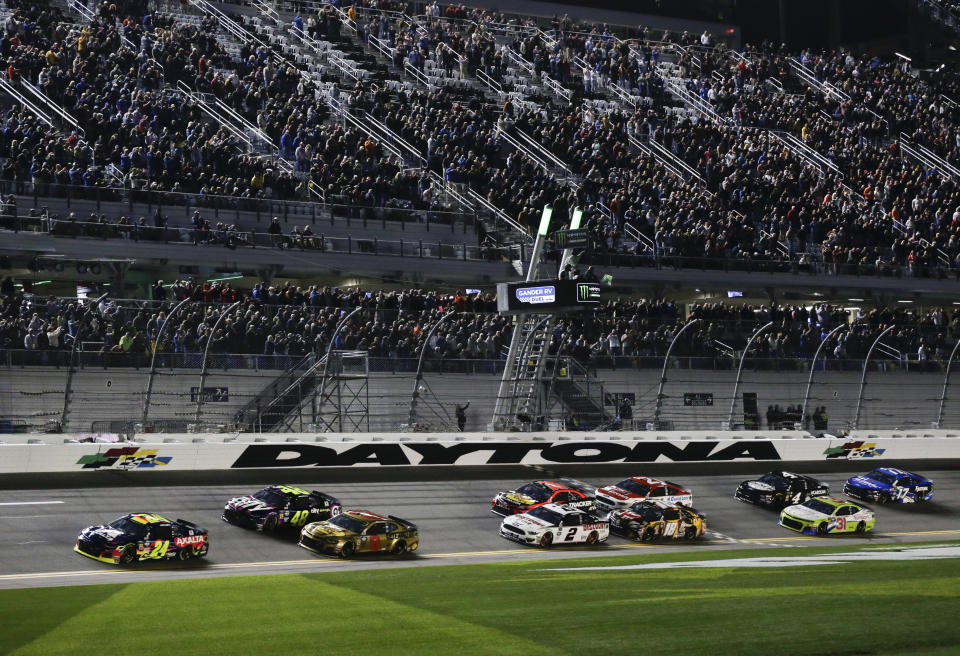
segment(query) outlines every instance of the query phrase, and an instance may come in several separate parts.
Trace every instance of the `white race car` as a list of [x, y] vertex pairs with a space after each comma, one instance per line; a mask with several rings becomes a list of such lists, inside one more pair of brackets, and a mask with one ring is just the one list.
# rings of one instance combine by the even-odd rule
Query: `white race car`
[[599, 519], [591, 514], [569, 506], [549, 503], [535, 508], [525, 513], [507, 516], [501, 523], [500, 536], [524, 544], [528, 544], [548, 548], [554, 544], [572, 544], [579, 543], [596, 544], [607, 540], [610, 530], [608, 521]]

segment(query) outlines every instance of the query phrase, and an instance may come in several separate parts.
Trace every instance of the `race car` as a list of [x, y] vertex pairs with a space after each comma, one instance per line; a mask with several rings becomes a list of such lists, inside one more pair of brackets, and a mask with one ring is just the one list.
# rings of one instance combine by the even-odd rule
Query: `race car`
[[598, 513], [609, 512], [618, 508], [629, 506], [639, 500], [646, 500], [664, 502], [672, 505], [678, 503], [692, 505], [692, 492], [674, 483], [657, 479], [640, 476], [635, 476], [623, 480], [615, 484], [598, 488], [596, 496], [596, 507]]
[[418, 527], [411, 522], [389, 515], [383, 515], [364, 510], [350, 510], [336, 515], [325, 521], [312, 523], [304, 527], [300, 535], [299, 545], [316, 553], [338, 555], [343, 558], [349, 558], [358, 553], [389, 553], [395, 555], [416, 551], [419, 546]]
[[587, 484], [570, 480], [556, 481], [542, 480], [528, 483], [515, 490], [498, 493], [492, 500], [491, 511], [502, 516], [526, 512], [534, 508], [548, 503], [565, 504], [575, 508], [590, 510], [595, 507], [595, 489]]
[[288, 526], [300, 529], [308, 523], [325, 520], [340, 513], [342, 505], [335, 497], [322, 493], [285, 485], [271, 485], [251, 495], [233, 498], [226, 503], [221, 518], [231, 524], [252, 528], [264, 532], [271, 532], [279, 528]]
[[829, 485], [823, 481], [807, 476], [785, 471], [772, 471], [755, 480], [750, 480], [740, 483], [735, 493], [735, 499], [758, 505], [780, 507], [793, 504], [799, 504], [810, 498], [829, 494]]
[[209, 549], [209, 532], [191, 522], [180, 519], [173, 521], [156, 514], [146, 513], [132, 513], [119, 518], [108, 524], [88, 527], [80, 533], [74, 551], [98, 561], [114, 564], [131, 564], [141, 560], [163, 560], [175, 558], [182, 560], [205, 556]]
[[892, 467], [880, 467], [866, 474], [852, 477], [848, 479], [844, 486], [844, 494], [861, 500], [879, 503], [893, 502], [898, 503], [915, 503], [929, 501], [933, 496], [933, 483], [925, 477]]
[[780, 526], [809, 535], [826, 535], [832, 533], [864, 533], [873, 529], [875, 524], [875, 515], [870, 509], [842, 499], [828, 496], [820, 496], [808, 500], [802, 504], [789, 506], [782, 510], [779, 521]]
[[609, 522], [597, 518], [593, 514], [571, 506], [554, 503], [548, 503], [536, 507], [527, 512], [508, 516], [501, 521], [500, 534], [504, 538], [518, 542], [548, 548], [554, 544], [567, 544], [586, 543], [591, 545], [606, 541], [610, 532]]
[[611, 531], [631, 539], [647, 542], [665, 538], [677, 540], [683, 539], [690, 540], [702, 537], [706, 529], [706, 519], [701, 513], [690, 507], [681, 504], [671, 505], [658, 502], [638, 501], [626, 508], [617, 509], [608, 514]]

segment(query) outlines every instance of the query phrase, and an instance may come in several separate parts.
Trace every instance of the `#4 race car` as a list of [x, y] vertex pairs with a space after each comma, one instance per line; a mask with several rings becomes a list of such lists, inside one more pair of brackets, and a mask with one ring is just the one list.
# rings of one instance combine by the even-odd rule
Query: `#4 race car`
[[156, 514], [144, 513], [132, 513], [119, 518], [108, 524], [88, 527], [80, 533], [74, 550], [83, 555], [102, 562], [117, 564], [131, 564], [141, 560], [162, 560], [176, 558], [183, 560], [205, 556], [209, 549], [209, 531], [181, 518], [173, 521]]
[[693, 508], [679, 504], [673, 506], [659, 502], [637, 501], [630, 506], [612, 511], [609, 516], [610, 527], [613, 532], [638, 541], [648, 542], [660, 539], [691, 540], [702, 537], [706, 529], [706, 518]]
[[610, 532], [610, 526], [607, 521], [598, 519], [593, 514], [571, 506], [552, 503], [548, 503], [537, 507], [527, 512], [508, 516], [503, 519], [500, 529], [500, 536], [524, 544], [536, 545], [547, 549], [554, 544], [573, 544], [580, 543], [595, 544], [606, 541]]
[[596, 496], [596, 505], [598, 513], [609, 512], [617, 508], [626, 507], [639, 500], [646, 500], [662, 502], [672, 505], [678, 503], [692, 505], [692, 493], [688, 490], [677, 484], [657, 479], [640, 476], [634, 476], [615, 484], [598, 488]]
[[786, 528], [809, 535], [825, 535], [833, 533], [864, 533], [873, 529], [875, 524], [875, 515], [870, 509], [845, 500], [827, 496], [811, 498], [802, 504], [789, 506], [781, 511], [779, 524]]
[[300, 535], [299, 545], [317, 553], [337, 555], [343, 558], [349, 558], [358, 553], [389, 553], [396, 555], [417, 550], [419, 546], [419, 536], [417, 526], [410, 522], [390, 515], [382, 515], [363, 510], [350, 510], [337, 515], [325, 521], [312, 523], [304, 527]]
[[528, 483], [514, 490], [498, 493], [492, 500], [491, 511], [502, 516], [526, 512], [534, 508], [548, 503], [565, 504], [575, 508], [589, 510], [595, 508], [595, 489], [587, 484], [572, 480], [556, 481], [542, 480]]
[[221, 518], [231, 524], [253, 528], [259, 531], [270, 532], [285, 526], [300, 528], [308, 523], [327, 519], [340, 513], [342, 507], [340, 502], [332, 496], [316, 491], [309, 491], [296, 487], [284, 485], [271, 485], [251, 495], [233, 498], [226, 503]]
[[879, 503], [893, 502], [898, 503], [915, 503], [929, 501], [933, 496], [933, 483], [925, 477], [892, 467], [880, 467], [866, 474], [852, 477], [848, 479], [844, 486], [844, 494], [861, 500]]
[[793, 504], [799, 504], [813, 497], [829, 494], [829, 485], [812, 477], [784, 471], [774, 471], [763, 475], [759, 479], [744, 481], [738, 487], [735, 493], [735, 499], [758, 505], [780, 507]]

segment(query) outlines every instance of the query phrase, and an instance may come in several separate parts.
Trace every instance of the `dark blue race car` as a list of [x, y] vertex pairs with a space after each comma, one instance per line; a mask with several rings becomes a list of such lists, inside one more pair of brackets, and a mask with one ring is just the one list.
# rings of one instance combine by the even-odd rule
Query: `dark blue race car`
[[844, 487], [844, 493], [849, 496], [866, 501], [878, 503], [894, 502], [899, 503], [915, 503], [929, 501], [933, 496], [933, 483], [928, 479], [917, 474], [891, 467], [880, 467], [866, 474], [855, 476], [848, 479]]

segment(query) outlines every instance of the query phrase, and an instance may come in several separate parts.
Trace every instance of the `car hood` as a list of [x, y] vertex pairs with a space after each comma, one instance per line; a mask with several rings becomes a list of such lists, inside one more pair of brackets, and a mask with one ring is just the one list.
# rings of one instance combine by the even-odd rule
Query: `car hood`
[[99, 544], [106, 544], [115, 543], [121, 541], [126, 535], [123, 531], [106, 526], [94, 526], [86, 528], [80, 533], [80, 539]]
[[232, 498], [226, 505], [234, 510], [253, 515], [268, 513], [277, 510], [275, 506], [266, 503], [249, 495]]
[[503, 520], [503, 524], [510, 525], [514, 527], [529, 531], [541, 530], [553, 526], [552, 524], [534, 517], [526, 515], [514, 515]]
[[518, 505], [534, 505], [536, 502], [533, 498], [523, 494], [518, 493], [514, 491], [500, 493], [500, 497], [510, 503]]
[[635, 494], [616, 486], [608, 486], [597, 489], [598, 494], [602, 494], [619, 501], [624, 501], [630, 499], [636, 498], [639, 496]]
[[303, 530], [303, 534], [318, 539], [335, 537], [339, 538], [354, 534], [337, 526], [331, 526], [321, 522], [307, 525]]
[[743, 485], [748, 488], [755, 491], [762, 492], [772, 492], [777, 491], [775, 487], [767, 483], [760, 481], [746, 481]]
[[858, 476], [848, 479], [848, 483], [857, 487], [879, 490], [884, 490], [889, 488], [889, 486], [864, 476]]
[[803, 505], [794, 505], [785, 509], [782, 513], [804, 520], [818, 520], [829, 516]]

